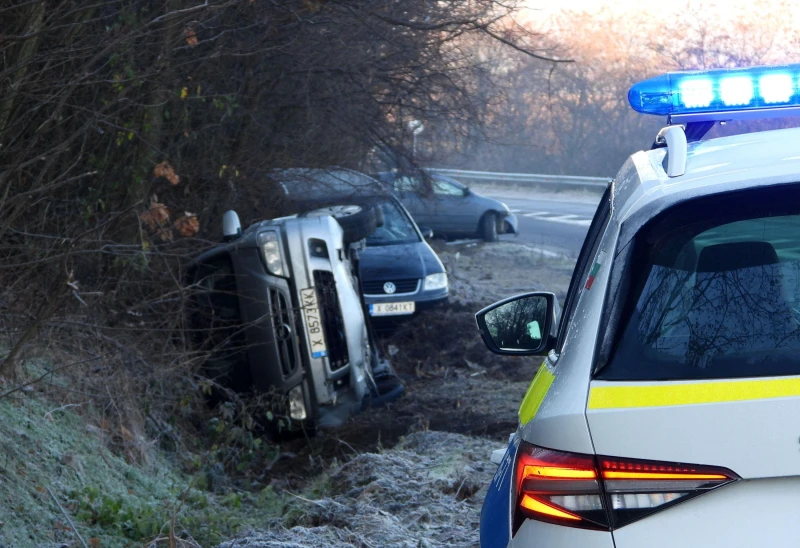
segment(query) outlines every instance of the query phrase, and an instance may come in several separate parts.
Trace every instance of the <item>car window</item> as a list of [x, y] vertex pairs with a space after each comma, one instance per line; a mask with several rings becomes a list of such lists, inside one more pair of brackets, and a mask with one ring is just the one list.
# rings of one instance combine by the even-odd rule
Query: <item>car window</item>
[[415, 186], [413, 179], [404, 176], [396, 178], [393, 183], [395, 191], [400, 192], [410, 192], [414, 190]]
[[393, 201], [386, 201], [381, 204], [384, 216], [384, 222], [382, 226], [377, 228], [375, 232], [367, 238], [366, 242], [368, 246], [375, 246], [394, 245], [421, 241], [419, 235], [412, 222], [403, 210], [398, 207]]
[[457, 196], [464, 196], [464, 189], [456, 185], [447, 181], [437, 179], [433, 181], [433, 187], [434, 193], [438, 195]]
[[601, 198], [579, 254], [573, 274], [571, 279], [558, 329], [556, 348], [556, 353], [560, 353], [565, 340], [567, 328], [574, 312], [581, 293], [585, 288], [589, 272], [593, 264], [592, 260], [596, 254], [602, 235], [610, 217], [611, 207], [610, 199], [611, 187], [610, 184]]
[[653, 244], [641, 244], [648, 259], [634, 264], [636, 284], [624, 317], [619, 339], [610, 361], [597, 378], [639, 380], [749, 377], [800, 374], [800, 211], [796, 214], [768, 215], [741, 219], [723, 219], [674, 228]]

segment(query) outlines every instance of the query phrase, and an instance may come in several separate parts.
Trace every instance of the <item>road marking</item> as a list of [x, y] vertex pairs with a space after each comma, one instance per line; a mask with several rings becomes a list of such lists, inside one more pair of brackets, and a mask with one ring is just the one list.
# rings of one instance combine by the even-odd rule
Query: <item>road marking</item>
[[521, 214], [523, 217], [534, 218], [541, 220], [575, 225], [580, 226], [589, 227], [591, 223], [591, 219], [583, 218], [573, 214], [560, 214], [548, 212], [533, 212]]

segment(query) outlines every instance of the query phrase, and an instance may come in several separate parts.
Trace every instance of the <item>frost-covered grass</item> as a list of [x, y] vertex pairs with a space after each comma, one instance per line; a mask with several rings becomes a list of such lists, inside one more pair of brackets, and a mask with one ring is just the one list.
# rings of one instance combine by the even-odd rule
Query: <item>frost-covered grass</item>
[[51, 496], [51, 491], [89, 546], [107, 547], [137, 545], [153, 541], [166, 546], [170, 528], [189, 545], [213, 545], [256, 525], [263, 525], [283, 512], [283, 502], [269, 487], [257, 493], [228, 490], [218, 493], [209, 492], [194, 486], [207, 484], [204, 472], [189, 476], [163, 452], [152, 450], [147, 463], [130, 462], [109, 450], [104, 429], [92, 422], [90, 410], [79, 413], [72, 408], [60, 409], [40, 393], [30, 390], [0, 400], [0, 544], [9, 547], [33, 547], [78, 546], [76, 534]]
[[41, 393], [29, 392], [0, 401], [0, 544], [7, 547], [33, 547], [80, 546], [75, 533], [50, 495], [51, 491], [89, 546], [169, 546], [168, 537], [174, 515], [174, 530], [181, 546], [213, 546], [229, 540], [224, 546], [471, 546], [476, 544], [481, 500], [495, 468], [487, 459], [498, 442], [441, 432], [419, 432], [409, 435], [394, 448], [355, 456], [352, 460], [326, 468], [299, 493], [275, 492], [269, 487], [257, 492], [240, 492], [229, 489], [216, 494], [193, 486], [204, 483], [182, 471], [167, 455], [154, 450], [148, 464], [130, 462], [109, 450], [102, 429], [88, 420], [89, 412], [79, 413], [70, 408], [53, 411], [53, 406]]
[[413, 548], [438, 546], [455, 547], [477, 546], [478, 539], [480, 507], [487, 487], [496, 468], [488, 461], [491, 450], [498, 448], [498, 443], [484, 439], [443, 432], [425, 431], [410, 434], [394, 448], [384, 451], [359, 455], [343, 465], [333, 467], [326, 475], [325, 495], [312, 498], [304, 497], [302, 509], [298, 506], [283, 526], [261, 531], [224, 544], [219, 548], [260, 548], [314, 546], [322, 548], [376, 546], [388, 546]]

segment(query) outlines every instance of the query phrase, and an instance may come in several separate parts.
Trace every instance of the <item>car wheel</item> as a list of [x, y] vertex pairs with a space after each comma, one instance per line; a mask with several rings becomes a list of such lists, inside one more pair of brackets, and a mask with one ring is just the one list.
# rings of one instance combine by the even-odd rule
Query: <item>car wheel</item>
[[345, 243], [353, 243], [366, 238], [372, 234], [377, 228], [383, 224], [383, 213], [379, 206], [368, 204], [362, 205], [333, 205], [322, 208], [306, 213], [305, 216], [322, 215], [332, 215], [343, 229], [343, 239]]
[[481, 235], [486, 242], [494, 242], [498, 241], [497, 220], [496, 215], [491, 212], [487, 212], [483, 217], [481, 221]]

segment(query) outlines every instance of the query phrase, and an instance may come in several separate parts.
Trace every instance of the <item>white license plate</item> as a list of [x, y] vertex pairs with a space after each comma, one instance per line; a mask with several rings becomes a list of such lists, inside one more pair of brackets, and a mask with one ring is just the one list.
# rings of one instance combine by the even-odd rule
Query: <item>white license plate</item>
[[307, 332], [307, 337], [313, 358], [321, 358], [327, 356], [327, 350], [324, 336], [322, 328], [322, 322], [319, 310], [316, 291], [315, 288], [307, 288], [301, 290], [302, 307], [304, 314], [304, 319]]
[[409, 315], [415, 313], [415, 302], [411, 301], [411, 302], [376, 303], [369, 305], [369, 311], [371, 316]]

